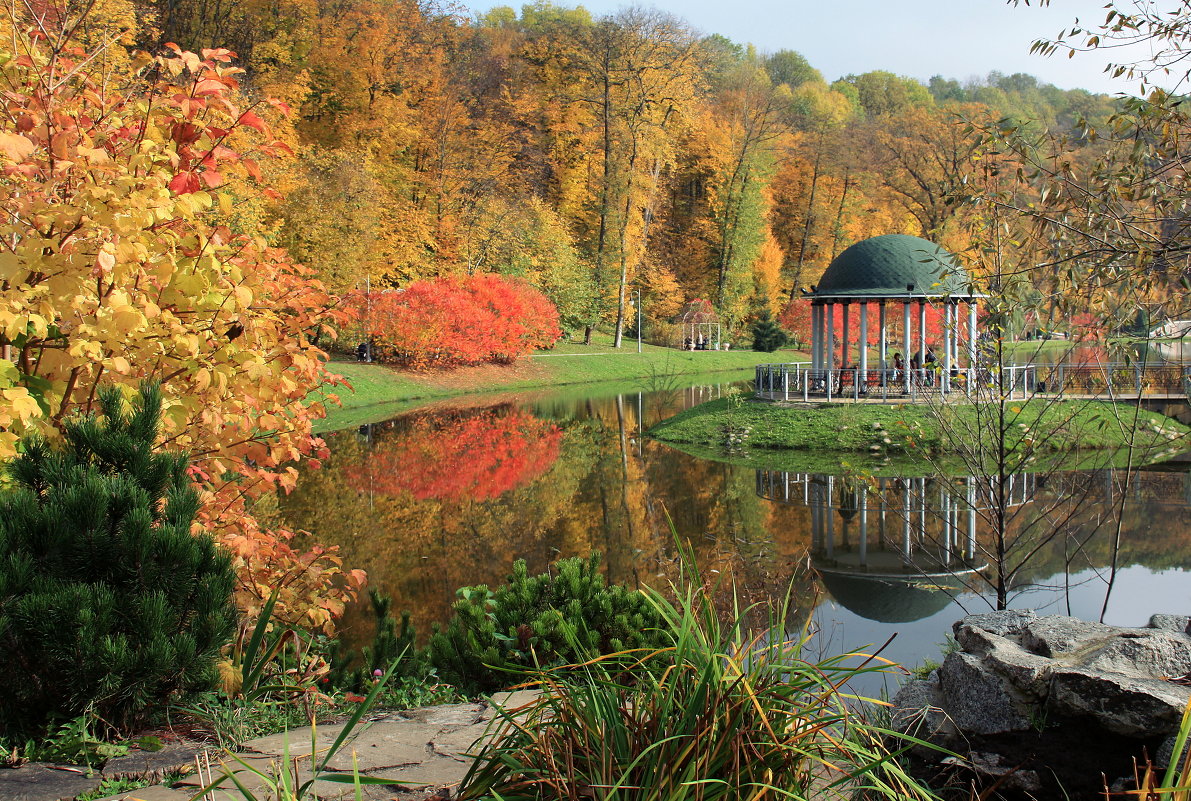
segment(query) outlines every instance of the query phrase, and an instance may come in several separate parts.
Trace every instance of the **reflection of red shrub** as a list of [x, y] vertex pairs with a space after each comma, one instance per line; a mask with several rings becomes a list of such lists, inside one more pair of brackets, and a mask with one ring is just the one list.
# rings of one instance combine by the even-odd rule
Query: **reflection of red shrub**
[[415, 366], [476, 364], [487, 361], [508, 362], [537, 348], [551, 346], [560, 335], [558, 312], [547, 297], [525, 282], [488, 273], [460, 279], [448, 277], [414, 282], [404, 289], [349, 295], [345, 302], [354, 322], [346, 333], [346, 342], [374, 340], [377, 356]]
[[412, 494], [416, 499], [461, 500], [491, 500], [510, 490], [526, 485], [546, 472], [558, 457], [562, 434], [558, 426], [521, 411], [486, 410], [473, 414], [421, 417], [407, 428], [394, 430], [390, 436], [383, 436], [364, 457], [364, 463], [345, 467], [345, 475], [353, 487], [389, 495]]

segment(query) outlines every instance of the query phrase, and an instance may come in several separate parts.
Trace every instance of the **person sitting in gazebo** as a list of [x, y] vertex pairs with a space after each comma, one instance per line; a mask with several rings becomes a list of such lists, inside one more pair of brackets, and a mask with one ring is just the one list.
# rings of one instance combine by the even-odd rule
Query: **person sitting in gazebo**
[[893, 360], [894, 368], [891, 383], [896, 384], [900, 381], [904, 367], [904, 361], [901, 352], [894, 352]]

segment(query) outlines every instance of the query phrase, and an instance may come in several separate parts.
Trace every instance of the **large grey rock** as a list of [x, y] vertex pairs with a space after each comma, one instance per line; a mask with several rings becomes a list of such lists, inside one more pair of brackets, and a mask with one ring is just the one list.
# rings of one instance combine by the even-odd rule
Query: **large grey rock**
[[1014, 688], [1034, 701], [1043, 700], [1048, 691], [1050, 673], [1054, 665], [1053, 661], [1036, 655], [1009, 641], [1005, 641], [988, 651], [984, 658], [986, 666], [993, 672], [1007, 679]]
[[1023, 631], [1028, 624], [1039, 617], [1033, 610], [1004, 610], [966, 616], [954, 624], [953, 629], [957, 634], [961, 627], [965, 625], [978, 628], [1001, 637], [1018, 634]]
[[932, 672], [930, 678], [909, 681], [900, 688], [892, 700], [891, 719], [891, 729], [937, 744], [947, 744], [959, 738], [959, 730], [943, 708], [944, 701], [937, 679], [937, 672]]
[[1098, 672], [1082, 668], [1058, 668], [1052, 672], [1049, 708], [1051, 712], [1067, 716], [1092, 718], [1106, 730], [1129, 737], [1152, 738], [1173, 733], [1177, 728], [1191, 691], [1187, 688], [1156, 679], [1113, 673]]
[[1174, 750], [1177, 738], [1177, 735], [1169, 735], [1162, 743], [1153, 758], [1154, 765], [1160, 770], [1165, 770], [1175, 759], [1182, 760], [1182, 756], [1186, 754], [1189, 743], [1185, 743], [1179, 757], [1175, 757]]
[[1084, 621], [1072, 617], [1058, 616], [1044, 616], [1028, 622], [1020, 636], [1020, 641], [1023, 647], [1036, 654], [1052, 658], [1073, 655], [1090, 646], [1129, 630], [1106, 625], [1101, 623]]
[[1191, 635], [1163, 630], [1137, 630], [1111, 638], [1097, 646], [1081, 660], [1081, 665], [1088, 669], [1154, 677], [1179, 677], [1191, 672]]
[[944, 707], [956, 725], [964, 732], [987, 735], [1027, 730], [1030, 726], [1029, 720], [1018, 709], [1018, 704], [1006, 679], [996, 674], [977, 657], [963, 652], [953, 652], [947, 656], [939, 672], [939, 681]]
[[1015, 638], [998, 635], [970, 623], [965, 623], [956, 629], [956, 638], [965, 653], [979, 656], [992, 671], [1006, 678], [1017, 690], [1039, 699], [1045, 695], [1048, 675], [1053, 661], [1027, 651], [1019, 645]]
[[1148, 625], [1151, 628], [1168, 631], [1187, 633], [1191, 628], [1191, 617], [1184, 615], [1160, 614], [1151, 615]]

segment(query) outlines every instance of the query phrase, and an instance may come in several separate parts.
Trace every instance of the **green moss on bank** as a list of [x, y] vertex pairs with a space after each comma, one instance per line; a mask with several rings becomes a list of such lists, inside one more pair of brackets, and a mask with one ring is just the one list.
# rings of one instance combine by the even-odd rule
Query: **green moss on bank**
[[[657, 425], [648, 433], [656, 439], [669, 443], [732, 449], [786, 449], [822, 452], [945, 453], [961, 450], [951, 443], [952, 433], [987, 431], [989, 426], [977, 424], [979, 411], [975, 406], [957, 404], [937, 409], [919, 405], [836, 404], [784, 407], [761, 401], [720, 399], [692, 408]], [[1105, 402], [1032, 400], [1008, 405], [1005, 438], [1007, 447], [1015, 447], [1029, 437], [1036, 452], [1113, 449], [1127, 447], [1135, 413], [1138, 433], [1133, 446], [1144, 449], [1191, 444], [1187, 437], [1191, 429], [1161, 414]]]

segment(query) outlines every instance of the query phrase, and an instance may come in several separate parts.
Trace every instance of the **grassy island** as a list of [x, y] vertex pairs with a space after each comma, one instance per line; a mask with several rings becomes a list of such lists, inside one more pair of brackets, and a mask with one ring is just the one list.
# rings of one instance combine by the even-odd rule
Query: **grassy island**
[[[799, 450], [819, 452], [944, 453], [957, 450], [951, 442], [954, 432], [990, 431], [987, 420], [978, 419], [979, 410], [972, 405], [956, 404], [937, 409], [919, 405], [834, 404], [779, 406], [768, 402], [725, 398], [701, 404], [658, 424], [649, 433], [655, 439], [677, 445], [739, 449]], [[1136, 413], [1137, 433], [1133, 446], [1146, 449], [1183, 446], [1191, 429], [1164, 415], [1116, 403], [1079, 401], [1049, 401], [1036, 399], [1009, 404], [1004, 434], [1007, 446], [1014, 447], [1028, 439], [1033, 451], [1057, 451], [1127, 448]]]

